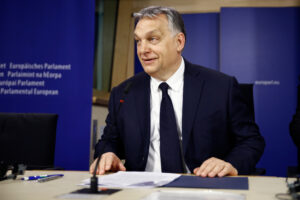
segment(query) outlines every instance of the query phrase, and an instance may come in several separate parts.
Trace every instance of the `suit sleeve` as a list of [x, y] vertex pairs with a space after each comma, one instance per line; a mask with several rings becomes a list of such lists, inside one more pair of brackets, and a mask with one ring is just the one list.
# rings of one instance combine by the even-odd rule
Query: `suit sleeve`
[[227, 156], [225, 160], [231, 163], [238, 170], [239, 174], [250, 174], [254, 171], [256, 164], [259, 160], [264, 150], [265, 146], [265, 142], [259, 131], [258, 127], [251, 117], [250, 112], [247, 106], [239, 89], [238, 83], [235, 78], [232, 78], [229, 88], [229, 120], [231, 133], [233, 137], [233, 148]]
[[111, 92], [109, 103], [109, 111], [108, 115], [106, 119], [106, 126], [104, 130], [103, 134], [101, 138], [98, 142], [95, 147], [95, 151], [94, 158], [96, 158], [104, 153], [108, 152], [112, 152], [116, 154], [120, 158], [122, 158], [122, 155], [120, 154], [122, 147], [121, 143], [120, 132], [118, 128], [117, 119], [118, 109], [119, 111], [120, 105], [120, 101], [118, 101], [117, 89], [115, 87]]

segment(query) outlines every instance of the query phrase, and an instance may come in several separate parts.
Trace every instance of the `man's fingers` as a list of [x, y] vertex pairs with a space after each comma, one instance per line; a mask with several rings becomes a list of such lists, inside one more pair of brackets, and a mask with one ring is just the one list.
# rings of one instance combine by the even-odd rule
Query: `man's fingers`
[[95, 163], [96, 159], [91, 165], [89, 171], [92, 175], [93, 174], [95, 166]]
[[195, 175], [205, 177], [213, 177], [217, 176], [222, 177], [228, 175], [238, 175], [238, 173], [236, 169], [229, 163], [217, 158], [212, 157], [203, 162], [201, 166], [194, 169], [194, 171], [193, 171]]
[[[115, 154], [111, 152], [106, 152], [108, 153], [105, 153], [101, 156], [98, 168], [96, 170], [96, 174], [101, 175], [105, 174], [105, 172], [110, 171], [117, 171], [121, 170], [122, 171], [126, 171], [126, 169], [121, 161]], [[93, 173], [96, 166], [97, 159], [91, 164], [90, 169], [90, 173]]]
[[204, 161], [200, 167], [199, 168], [200, 172], [203, 172], [207, 166], [211, 163], [211, 159], [207, 159], [209, 160]]
[[201, 165], [200, 167], [196, 168], [195, 168], [194, 172], [195, 170], [194, 174], [198, 176], [200, 176], [204, 171], [211, 161], [209, 158], [208, 160], [204, 161]]
[[194, 169], [193, 172], [196, 176], [197, 174], [200, 169], [200, 167], [198, 167]]
[[207, 177], [210, 172], [213, 170], [211, 169], [214, 169], [216, 165], [215, 158], [212, 158], [208, 159], [202, 163], [202, 164], [197, 171], [196, 175], [198, 176]]
[[105, 162], [105, 171], [108, 171], [112, 169], [113, 168], [114, 158], [112, 155], [109, 154], [104, 156]]
[[225, 166], [218, 174], [218, 177], [222, 177], [229, 173], [229, 166]]
[[120, 161], [118, 165], [119, 166], [119, 170], [122, 171], [126, 171], [126, 169], [122, 162]]
[[220, 165], [216, 165], [208, 174], [209, 177], [214, 177], [223, 170], [225, 166], [222, 164], [218, 164]]
[[123, 164], [121, 160], [116, 156], [115, 155], [113, 162], [111, 170], [116, 171], [126, 171], [126, 169]]
[[202, 171], [201, 170], [200, 176], [205, 177], [207, 177], [210, 172], [216, 167], [216, 163], [215, 162], [211, 162], [207, 165], [206, 166]]
[[224, 169], [219, 172], [218, 175], [220, 177], [224, 177], [222, 176], [229, 175], [236, 176], [238, 175], [238, 171], [229, 163], [226, 163]]
[[105, 154], [103, 154], [100, 159], [100, 162], [97, 170], [97, 174], [102, 175], [105, 173], [106, 158], [104, 157], [106, 157]]

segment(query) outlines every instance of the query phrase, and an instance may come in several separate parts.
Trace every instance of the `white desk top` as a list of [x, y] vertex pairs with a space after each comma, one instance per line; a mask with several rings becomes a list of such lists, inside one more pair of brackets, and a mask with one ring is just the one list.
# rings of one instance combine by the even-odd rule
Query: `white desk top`
[[[26, 171], [25, 176], [29, 176], [45, 174], [64, 174], [63, 178], [41, 183], [34, 181], [23, 181], [19, 179], [23, 176], [18, 176], [17, 180], [5, 180], [0, 182], [0, 200], [44, 200], [57, 199], [58, 196], [69, 193], [82, 188], [82, 187], [77, 185], [84, 179], [91, 177], [89, 173], [85, 171]], [[215, 191], [219, 191], [246, 195], [246, 200], [276, 200], [275, 194], [280, 193], [287, 193], [287, 187], [285, 182], [285, 178], [271, 177], [264, 176], [260, 177], [249, 177], [249, 190], [213, 190]], [[119, 200], [121, 199], [136, 200], [140, 199], [157, 190], [176, 190], [207, 191], [206, 189], [160, 188], [154, 188], [152, 189], [125, 189], [109, 196], [104, 200]]]

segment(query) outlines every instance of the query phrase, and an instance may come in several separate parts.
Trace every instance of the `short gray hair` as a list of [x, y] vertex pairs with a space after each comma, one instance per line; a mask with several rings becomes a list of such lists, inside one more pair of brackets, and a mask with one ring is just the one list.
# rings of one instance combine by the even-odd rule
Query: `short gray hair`
[[173, 33], [178, 33], [182, 32], [185, 36], [186, 38], [186, 34], [183, 20], [179, 12], [173, 8], [167, 7], [155, 6], [152, 6], [144, 8], [138, 12], [133, 14], [134, 17], [136, 21], [136, 24], [140, 19], [147, 18], [152, 18], [156, 17], [161, 14], [165, 14], [167, 16], [168, 22], [170, 28]]

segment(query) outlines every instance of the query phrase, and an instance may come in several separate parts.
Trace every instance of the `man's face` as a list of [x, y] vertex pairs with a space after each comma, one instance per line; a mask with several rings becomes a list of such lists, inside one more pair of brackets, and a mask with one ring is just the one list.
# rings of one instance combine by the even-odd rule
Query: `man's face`
[[139, 21], [136, 26], [134, 34], [137, 45], [137, 54], [145, 72], [153, 77], [164, 81], [170, 77], [178, 68], [180, 64], [181, 60], [181, 52], [183, 48], [184, 44], [184, 35], [181, 33], [177, 34], [173, 34], [169, 27], [167, 17], [162, 14], [154, 18], [144, 18]]

